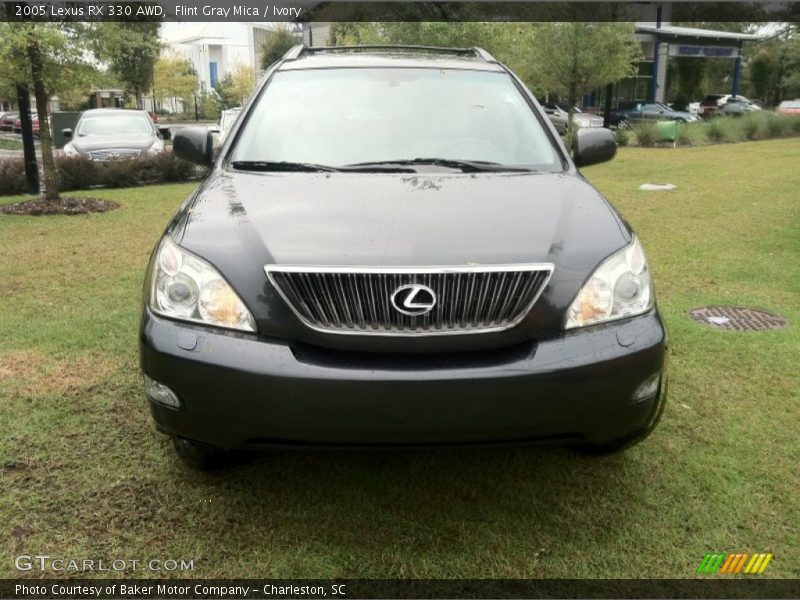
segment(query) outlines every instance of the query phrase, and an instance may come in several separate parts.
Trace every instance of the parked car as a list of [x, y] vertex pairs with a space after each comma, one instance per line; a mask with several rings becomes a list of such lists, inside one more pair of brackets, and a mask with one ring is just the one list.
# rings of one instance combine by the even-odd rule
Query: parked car
[[296, 46], [266, 72], [216, 158], [212, 159], [212, 136], [204, 126], [180, 129], [172, 138], [176, 156], [210, 167], [210, 175], [177, 211], [156, 244], [146, 275], [139, 344], [145, 394], [157, 428], [172, 437], [177, 452], [190, 466], [212, 466], [223, 450], [254, 450], [283, 445], [390, 446], [544, 441], [577, 444], [590, 452], [612, 452], [644, 439], [658, 422], [666, 392], [664, 325], [655, 306], [653, 284], [642, 246], [626, 221], [580, 173], [579, 168], [611, 159], [617, 150], [612, 131], [585, 127], [576, 131], [572, 156], [546, 123], [547, 115], [519, 78], [483, 50], [397, 48], [308, 48]]
[[693, 102], [688, 104], [687, 109], [689, 113], [694, 115], [698, 115], [698, 110], [700, 103], [701, 102]]
[[15, 123], [19, 117], [19, 112], [11, 112], [9, 113], [5, 113], [0, 120], [0, 131], [12, 132], [14, 128]]
[[648, 103], [636, 102], [624, 107], [618, 108], [612, 111], [610, 115], [610, 125], [618, 127], [626, 127], [632, 123], [645, 120], [656, 121], [662, 120], [667, 121], [676, 121], [684, 123], [698, 121], [699, 117], [688, 112], [682, 111], [677, 111], [662, 103]]
[[238, 117], [242, 110], [241, 106], [234, 108], [221, 111], [220, 117], [217, 124], [209, 129], [211, 131], [217, 135], [220, 143], [223, 141]]
[[706, 96], [699, 104], [697, 110], [697, 115], [703, 117], [710, 117], [714, 110], [726, 102], [730, 95], [728, 94], [712, 94]]
[[776, 107], [775, 111], [777, 114], [792, 115], [800, 115], [800, 98], [795, 100], [787, 100], [783, 101]]
[[[13, 133], [22, 134], [22, 121], [19, 113], [17, 113], [13, 123], [12, 129]], [[35, 110], [30, 112], [32, 122], [34, 125], [34, 131], [38, 131], [38, 114]]]
[[[567, 130], [568, 116], [568, 112], [556, 104], [552, 103], [546, 103], [541, 106], [545, 113], [560, 135], [564, 135]], [[603, 118], [592, 114], [582, 112], [578, 107], [574, 107], [573, 111], [573, 122], [577, 128], [586, 127], [603, 127]]]
[[64, 146], [63, 151], [66, 156], [81, 156], [92, 160], [103, 161], [127, 158], [135, 158], [160, 152], [165, 148], [161, 135], [146, 111], [138, 110], [105, 108], [83, 111], [74, 129], [63, 129], [62, 134], [71, 141]]
[[706, 114], [713, 117], [724, 116], [740, 116], [746, 113], [761, 110], [759, 106], [745, 98], [741, 96], [730, 96], [725, 101], [715, 108], [710, 109]]

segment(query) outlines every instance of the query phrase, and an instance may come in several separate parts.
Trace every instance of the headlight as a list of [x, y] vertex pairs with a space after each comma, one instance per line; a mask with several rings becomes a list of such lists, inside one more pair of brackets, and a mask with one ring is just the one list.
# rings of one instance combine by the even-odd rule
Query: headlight
[[155, 155], [161, 153], [164, 149], [164, 145], [163, 140], [157, 139], [150, 147], [147, 151], [148, 154]]
[[169, 237], [164, 237], [156, 252], [153, 268], [149, 305], [153, 311], [164, 316], [222, 327], [255, 332], [255, 322], [250, 312], [232, 288], [211, 265], [177, 246]]
[[567, 312], [565, 328], [569, 329], [641, 314], [652, 308], [654, 301], [652, 283], [645, 255], [638, 239], [634, 237], [632, 243], [607, 259], [598, 267], [577, 295]]
[[72, 144], [68, 143], [63, 148], [64, 155], [70, 157], [79, 156], [79, 152], [76, 150]]

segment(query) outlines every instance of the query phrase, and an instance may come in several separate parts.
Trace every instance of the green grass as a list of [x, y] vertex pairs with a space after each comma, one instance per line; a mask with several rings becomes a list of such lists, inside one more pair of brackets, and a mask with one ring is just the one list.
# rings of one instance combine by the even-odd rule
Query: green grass
[[[122, 210], [86, 217], [33, 218], [0, 216], [0, 407], [3, 431], [0, 441], [0, 577], [14, 577], [13, 557], [22, 553], [66, 557], [195, 559], [197, 577], [691, 577], [706, 551], [774, 552], [766, 577], [800, 577], [798, 443], [800, 338], [800, 174], [796, 167], [800, 138], [677, 150], [622, 148], [616, 161], [586, 169], [586, 176], [609, 197], [636, 229], [651, 259], [660, 305], [671, 335], [671, 398], [660, 426], [649, 441], [621, 455], [590, 459], [559, 448], [350, 453], [275, 453], [220, 473], [196, 474], [180, 466], [165, 438], [154, 431], [139, 384], [136, 339], [141, 282], [147, 256], [172, 212], [193, 187], [187, 184], [92, 193], [123, 204]], [[732, 333], [703, 327], [686, 318], [689, 308], [715, 303], [755, 306], [781, 313], [792, 323], [788, 329], [759, 333]], [[636, 187], [647, 181], [675, 183], [674, 192], [640, 192]]]
[[23, 150], [23, 145], [20, 140], [0, 137], [0, 150]]

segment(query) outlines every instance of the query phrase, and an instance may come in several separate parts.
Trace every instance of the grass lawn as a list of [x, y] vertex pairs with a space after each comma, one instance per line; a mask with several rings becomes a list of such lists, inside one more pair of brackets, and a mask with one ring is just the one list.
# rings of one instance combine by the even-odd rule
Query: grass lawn
[[22, 140], [0, 137], [0, 150], [23, 150], [23, 145], [21, 141]]
[[[647, 442], [621, 455], [590, 459], [559, 448], [348, 453], [275, 453], [220, 473], [198, 474], [181, 467], [166, 438], [154, 431], [142, 392], [137, 365], [136, 337], [143, 273], [148, 255], [172, 212], [193, 188], [192, 184], [91, 192], [124, 205], [122, 210], [88, 217], [0, 217], [0, 494], [0, 577], [15, 577], [13, 558], [17, 553], [111, 559], [194, 558], [197, 577], [692, 577], [705, 552], [773, 552], [775, 557], [763, 577], [800, 577], [800, 499], [798, 427], [800, 412], [800, 245], [800, 138], [680, 150], [622, 148], [616, 161], [586, 169], [586, 174], [616, 205], [635, 228], [649, 253], [661, 307], [671, 335], [671, 397], [659, 429]], [[757, 333], [734, 333], [703, 327], [686, 318], [687, 309], [714, 303], [754, 306], [778, 312], [790, 320], [788, 329]], [[640, 192], [636, 187], [647, 181], [675, 183], [674, 192]]]

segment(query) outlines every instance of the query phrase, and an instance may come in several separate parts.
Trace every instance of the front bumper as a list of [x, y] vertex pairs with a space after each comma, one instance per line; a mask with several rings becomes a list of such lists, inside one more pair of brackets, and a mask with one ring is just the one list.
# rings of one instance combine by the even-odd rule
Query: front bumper
[[[307, 444], [330, 445], [412, 445], [550, 441], [604, 443], [654, 426], [665, 400], [666, 381], [663, 372], [667, 337], [657, 311], [622, 321], [576, 330], [511, 349], [441, 355], [360, 354], [327, 350], [172, 321], [155, 316], [145, 308], [140, 335], [140, 363], [143, 373], [174, 390], [183, 405], [177, 410], [149, 401], [158, 430], [168, 434], [231, 449], [255, 449], [265, 446]], [[637, 387], [657, 373], [662, 373], [658, 390], [644, 397], [635, 397]]]

